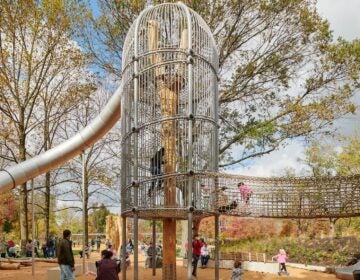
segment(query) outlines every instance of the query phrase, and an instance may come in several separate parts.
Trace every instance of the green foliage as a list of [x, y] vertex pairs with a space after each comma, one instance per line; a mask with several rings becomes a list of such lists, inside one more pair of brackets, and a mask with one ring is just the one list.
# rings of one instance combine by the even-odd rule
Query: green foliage
[[7, 220], [5, 220], [3, 224], [3, 232], [8, 233], [10, 233], [12, 229], [12, 225], [11, 221]]
[[103, 205], [105, 204], [101, 204], [99, 208], [95, 209], [91, 215], [93, 225], [96, 233], [105, 233], [106, 225], [106, 216], [110, 215], [110, 211]]
[[358, 151], [360, 150], [360, 135], [357, 133], [348, 137], [342, 137], [340, 140], [341, 149], [335, 150], [335, 143], [328, 143], [323, 139], [312, 142], [310, 147], [305, 152], [306, 162], [312, 169], [313, 175], [317, 176], [333, 174], [340, 175], [354, 175], [360, 173], [360, 155]]
[[181, 252], [181, 250], [182, 252], [181, 247], [176, 247], [176, 256], [178, 257], [182, 257]]
[[327, 144], [323, 139], [318, 141], [314, 141], [310, 147], [305, 151], [306, 163], [310, 166], [312, 170], [313, 176], [317, 176], [328, 175], [335, 171], [335, 164], [337, 155], [334, 149], [333, 144]]
[[81, 214], [70, 208], [63, 208], [65, 209], [56, 213], [57, 229], [57, 236], [61, 236], [63, 228], [64, 229], [68, 229], [73, 233], [82, 233], [83, 231], [83, 226], [81, 216]]
[[317, 239], [282, 238], [274, 238], [263, 240], [255, 240], [251, 241], [247, 240], [243, 241], [233, 241], [222, 246], [220, 250], [223, 252], [251, 252], [266, 253], [270, 257], [277, 254], [279, 248], [284, 248], [289, 256], [289, 261], [291, 262], [316, 265], [345, 265], [348, 260], [356, 253], [360, 252], [360, 243], [357, 239], [353, 237], [333, 239], [331, 238]]
[[79, 255], [79, 251], [81, 250], [73, 250], [73, 255], [75, 256]]
[[336, 165], [337, 173], [340, 175], [351, 175], [360, 174], [360, 136], [359, 134], [348, 137], [346, 140], [346, 143], [343, 149], [340, 153], [337, 158]]

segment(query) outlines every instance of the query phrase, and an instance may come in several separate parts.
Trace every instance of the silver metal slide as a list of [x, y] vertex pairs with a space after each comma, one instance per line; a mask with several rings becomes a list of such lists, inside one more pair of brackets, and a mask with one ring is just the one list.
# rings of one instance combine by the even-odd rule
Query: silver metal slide
[[111, 129], [121, 116], [121, 105], [122, 83], [116, 91], [98, 117], [94, 119], [91, 123], [74, 136], [63, 143], [51, 149], [44, 153], [18, 164], [5, 169], [0, 169], [0, 193], [11, 189], [31, 179], [57, 167], [70, 160], [81, 153], [89, 147], [90, 147], [105, 134]]

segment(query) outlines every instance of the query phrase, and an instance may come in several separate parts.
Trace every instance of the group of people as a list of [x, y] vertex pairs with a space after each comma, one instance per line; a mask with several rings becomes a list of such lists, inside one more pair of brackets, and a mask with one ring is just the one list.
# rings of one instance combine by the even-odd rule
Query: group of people
[[5, 258], [6, 256], [15, 258], [20, 256], [20, 248], [18, 245], [17, 246], [13, 240], [4, 241], [6, 240], [3, 237], [2, 240], [0, 242], [0, 254], [1, 258]]
[[[91, 241], [87, 244], [85, 244], [85, 246], [84, 250], [80, 250], [79, 252], [80, 258], [84, 257], [85, 255], [88, 259], [90, 257], [90, 253], [95, 250], [95, 244], [96, 246], [96, 251], [99, 252], [100, 252], [101, 241], [100, 237], [95, 238], [97, 239], [91, 239]], [[108, 248], [108, 244], [106, 244], [106, 248]], [[74, 243], [73, 241], [73, 245], [74, 247]], [[108, 243], [108, 240], [107, 241]]]
[[148, 246], [147, 245], [146, 247], [144, 243], [141, 247], [141, 250], [142, 254], [146, 256], [145, 264], [144, 267], [147, 268], [152, 268], [153, 266], [153, 260], [155, 260], [155, 267], [162, 267], [162, 246], [159, 244], [154, 244], [151, 240]]
[[[200, 239], [198, 234], [194, 234], [192, 242], [192, 267], [193, 265], [192, 271], [192, 275], [196, 277], [197, 273], [198, 262], [200, 259], [201, 263], [201, 268], [206, 268], [209, 260], [211, 251], [204, 239]], [[188, 246], [189, 245], [185, 244], [185, 248], [187, 252], [187, 256], [188, 254]]]
[[[0, 256], [4, 258], [7, 257], [14, 257], [12, 258], [20, 257], [20, 246], [15, 244], [14, 240], [10, 240], [6, 242], [3, 238], [0, 242]], [[56, 247], [56, 238], [52, 237], [46, 240], [42, 244], [42, 254], [44, 258], [54, 258], [57, 256]], [[33, 247], [34, 245], [34, 254], [36, 257], [40, 257], [39, 249], [40, 245], [39, 241], [35, 239], [36, 240], [27, 240], [25, 247], [25, 253], [26, 257], [32, 257]]]
[[27, 257], [32, 257], [32, 252], [33, 246], [34, 244], [34, 252], [36, 257], [40, 257], [38, 249], [39, 247], [39, 241], [37, 240], [31, 241], [33, 240], [28, 240], [28, 241], [25, 248], [26, 256]]
[[[232, 210], [236, 208], [239, 204], [239, 202], [241, 202], [246, 206], [248, 206], [250, 201], [250, 199], [253, 193], [253, 191], [251, 187], [242, 182], [239, 182], [237, 186], [239, 190], [240, 195], [240, 199], [236, 199], [234, 200], [229, 204], [220, 206], [218, 210], [220, 213], [224, 213]], [[224, 191], [228, 188], [226, 187], [222, 187], [221, 190]]]
[[[111, 243], [107, 240], [107, 248], [101, 252], [101, 260], [96, 262], [97, 272], [96, 280], [119, 280], [118, 274], [121, 269], [121, 262], [122, 256], [119, 258], [116, 257], [116, 250], [113, 248]], [[58, 243], [58, 249], [57, 256], [61, 274], [61, 279], [68, 280], [74, 280], [75, 263], [72, 249], [71, 234], [70, 230], [67, 229], [63, 231], [63, 237]], [[192, 242], [192, 267], [192, 275], [196, 277], [199, 258], [201, 261], [201, 268], [206, 268], [210, 255], [211, 251], [204, 239], [200, 239], [198, 234], [194, 234]], [[276, 259], [279, 265], [278, 275], [284, 274], [289, 275], [286, 268], [286, 263], [288, 257], [284, 249], [280, 249], [278, 254], [272, 257], [272, 259]], [[152, 257], [161, 255], [161, 249], [157, 245], [154, 253], [154, 247], [151, 242], [146, 252], [148, 257], [145, 263], [149, 267], [151, 263]], [[235, 260], [231, 276], [231, 280], [241, 280], [241, 276], [243, 273], [240, 260]], [[0, 249], [1, 257], [5, 257], [4, 248], [8, 251], [9, 257], [11, 254], [11, 248], [15, 248], [15, 243], [11, 240], [6, 243], [3, 239], [0, 243]], [[133, 245], [131, 238], [127, 244], [127, 245], [132, 251]], [[30, 244], [32, 248], [32, 241], [29, 240], [27, 248], [30, 249]], [[126, 257], [125, 262], [129, 261]], [[188, 248], [184, 249], [188, 252]]]
[[[199, 258], [201, 261], [201, 268], [206, 268], [209, 258], [210, 260], [210, 255], [211, 251], [204, 239], [200, 239], [198, 234], [194, 234], [192, 242], [192, 250], [193, 248], [192, 256], [192, 275], [196, 277], [197, 275], [197, 270]], [[272, 260], [276, 260], [279, 264], [279, 268], [278, 275], [284, 274], [288, 276], [289, 274], [286, 268], [286, 261], [289, 259], [284, 249], [280, 249], [278, 254], [272, 257]], [[235, 259], [234, 264], [231, 276], [231, 280], [241, 280], [241, 276], [244, 272], [241, 265], [241, 261]], [[188, 254], [188, 244], [185, 244], [185, 249]]]
[[[95, 263], [97, 270], [96, 276], [96, 280], [119, 280], [118, 274], [121, 268], [121, 264], [120, 260], [116, 256], [116, 251], [112, 247], [111, 243], [108, 241], [107, 248], [101, 252], [101, 259]], [[66, 280], [74, 280], [75, 262], [73, 253], [72, 249], [71, 234], [70, 230], [67, 229], [63, 231], [63, 238], [59, 241], [58, 248], [58, 262], [60, 269], [61, 279]]]
[[57, 239], [53, 237], [51, 237], [49, 238], [44, 240], [43, 244], [42, 242], [42, 247], [43, 257], [46, 258], [55, 258], [57, 255], [56, 249], [57, 247]]

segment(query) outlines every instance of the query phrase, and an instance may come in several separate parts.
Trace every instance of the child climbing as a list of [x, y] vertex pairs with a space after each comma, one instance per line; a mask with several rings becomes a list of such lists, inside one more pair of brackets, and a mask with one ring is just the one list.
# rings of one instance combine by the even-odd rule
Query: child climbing
[[241, 267], [241, 262], [239, 260], [235, 260], [234, 263], [234, 265], [231, 276], [231, 280], [241, 280], [241, 276], [243, 273], [243, 271]]
[[248, 204], [251, 196], [253, 192], [251, 188], [243, 183], [244, 182], [240, 182], [239, 184], [238, 182], [238, 186], [240, 194], [241, 200], [245, 202], [245, 204]]
[[289, 272], [288, 274], [286, 267], [286, 262], [288, 258], [286, 253], [284, 249], [280, 249], [278, 254], [272, 257], [272, 259], [276, 259], [279, 265], [279, 270], [278, 275], [280, 276], [284, 271], [285, 275], [289, 276]]

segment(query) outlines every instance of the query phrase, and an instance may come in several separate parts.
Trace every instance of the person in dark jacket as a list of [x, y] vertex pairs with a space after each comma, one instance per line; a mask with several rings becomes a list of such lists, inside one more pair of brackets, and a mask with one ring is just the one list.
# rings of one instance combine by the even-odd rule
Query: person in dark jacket
[[[161, 170], [161, 166], [165, 163], [163, 159], [165, 152], [165, 148], [163, 147], [160, 149], [159, 149], [151, 159], [150, 162], [150, 172], [152, 176], [158, 176], [163, 174]], [[157, 189], [159, 190], [161, 189], [162, 181], [161, 179], [157, 180], [158, 179], [153, 179], [151, 183], [151, 186], [148, 192], [148, 196], [151, 197], [153, 192], [154, 192], [156, 185], [156, 180], [157, 182]]]
[[70, 238], [71, 238], [71, 231], [67, 229], [63, 231], [63, 239], [61, 239], [58, 245], [58, 263], [60, 267], [61, 276], [61, 280], [74, 280], [74, 270], [75, 272], [74, 259], [72, 250], [72, 246]]
[[120, 271], [120, 262], [119, 264], [116, 260], [110, 259], [113, 255], [112, 251], [104, 250], [101, 253], [102, 260], [96, 262], [97, 271], [97, 275], [96, 280], [119, 280], [119, 278], [118, 274]]

